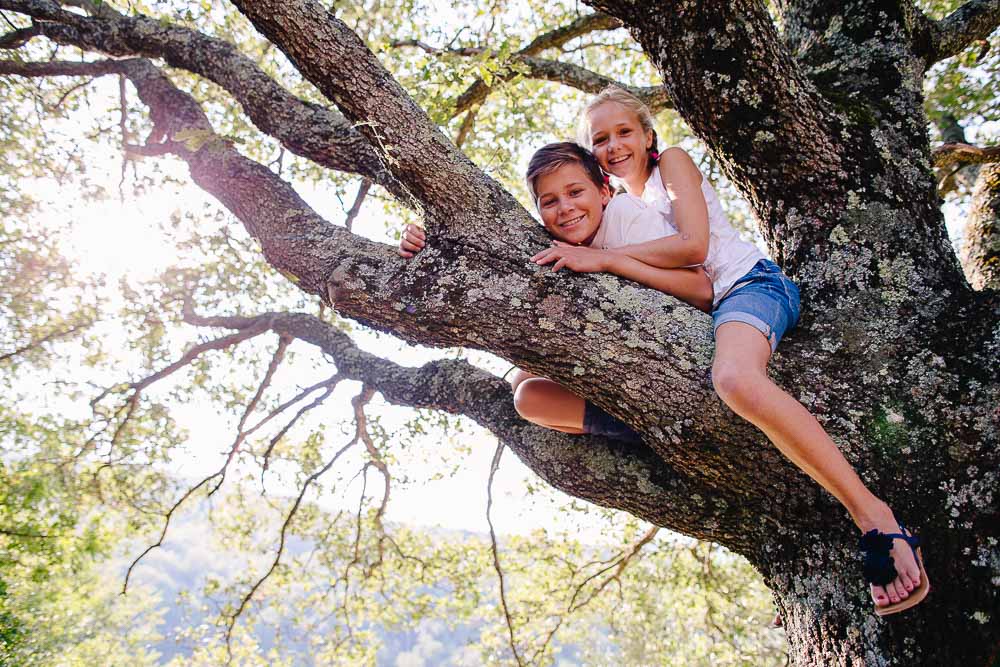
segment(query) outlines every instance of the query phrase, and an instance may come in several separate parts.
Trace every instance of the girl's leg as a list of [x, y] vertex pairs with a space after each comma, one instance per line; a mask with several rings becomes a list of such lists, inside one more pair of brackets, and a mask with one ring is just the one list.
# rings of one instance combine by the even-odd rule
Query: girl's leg
[[585, 432], [583, 428], [585, 401], [553, 381], [517, 369], [511, 374], [510, 381], [514, 395], [515, 408], [524, 419], [547, 428], [573, 434], [581, 434]]
[[[884, 533], [898, 533], [898, 525], [889, 507], [870, 492], [816, 419], [797, 401], [767, 378], [766, 368], [771, 352], [769, 342], [756, 328], [741, 322], [726, 322], [716, 329], [716, 351], [712, 372], [713, 383], [718, 394], [732, 410], [761, 429], [783, 454], [832, 494], [844, 505], [863, 533], [875, 528]], [[872, 595], [877, 606], [886, 606], [905, 598], [919, 583], [919, 570], [908, 546], [895, 539], [891, 553], [900, 576], [885, 587], [872, 586]]]

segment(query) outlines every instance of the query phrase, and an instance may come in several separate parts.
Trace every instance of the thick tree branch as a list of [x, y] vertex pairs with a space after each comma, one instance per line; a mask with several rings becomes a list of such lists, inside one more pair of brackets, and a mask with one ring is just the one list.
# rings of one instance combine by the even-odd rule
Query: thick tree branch
[[962, 263], [970, 282], [975, 289], [1000, 291], [1000, 165], [994, 162], [980, 168], [978, 173], [973, 191], [962, 254]]
[[987, 38], [1000, 24], [1000, 0], [970, 0], [946, 17], [931, 24], [928, 31], [929, 38], [919, 53], [924, 59], [927, 66], [944, 59], [957, 55], [974, 43]]
[[517, 205], [507, 192], [483, 175], [473, 163], [448, 140], [349, 27], [314, 0], [235, 0], [235, 4], [266, 37], [282, 49], [303, 75], [315, 85], [345, 113], [376, 148], [386, 166], [413, 195], [425, 211], [452, 211], [463, 208], [473, 211], [496, 211], [497, 202], [507, 202], [508, 207]]
[[[732, 548], [745, 548], [734, 535], [723, 537], [724, 527], [748, 510], [748, 499], [737, 500], [730, 489], [701, 487], [709, 481], [694, 474], [682, 473], [641, 444], [626, 446], [599, 438], [561, 434], [536, 427], [522, 420], [514, 411], [508, 383], [463, 361], [436, 361], [419, 368], [408, 368], [359, 350], [347, 334], [311, 315], [296, 313], [270, 313], [252, 317], [228, 316], [203, 317], [187, 308], [184, 320], [195, 325], [241, 330], [260, 327], [264, 321], [273, 332], [319, 347], [335, 364], [342, 377], [358, 380], [380, 392], [389, 403], [466, 415], [494, 433], [537, 473], [559, 489], [602, 505], [616, 507], [623, 503], [652, 523], [703, 537], [710, 533]], [[628, 500], [636, 492], [660, 497], [654, 510]], [[792, 504], [824, 502], [813, 491], [789, 500]], [[760, 466], [760, 458], [771, 460], [768, 465], [782, 465], [768, 448], [753, 465]], [[732, 460], [710, 474], [710, 478], [725, 477]], [[667, 499], [682, 490], [695, 497]], [[729, 500], [708, 503], [706, 493]], [[775, 504], [790, 502], [779, 493], [772, 499]], [[756, 494], [760, 489], [745, 488], [736, 493]], [[706, 462], [704, 451], [698, 465], [714, 465]], [[679, 441], [670, 446], [675, 449], [684, 447]], [[616, 470], [612, 473], [604, 470], [607, 465]]]
[[128, 17], [117, 14], [106, 5], [97, 17], [86, 17], [60, 9], [53, 3], [42, 0], [0, 0], [0, 8], [21, 12], [38, 20], [30, 30], [57, 42], [117, 57], [142, 56], [161, 58], [171, 65], [205, 77], [228, 91], [242, 106], [250, 120], [263, 132], [277, 139], [290, 151], [328, 168], [363, 175], [399, 194], [399, 187], [381, 165], [368, 142], [337, 112], [297, 98], [273, 80], [231, 44], [187, 29], [145, 17]]

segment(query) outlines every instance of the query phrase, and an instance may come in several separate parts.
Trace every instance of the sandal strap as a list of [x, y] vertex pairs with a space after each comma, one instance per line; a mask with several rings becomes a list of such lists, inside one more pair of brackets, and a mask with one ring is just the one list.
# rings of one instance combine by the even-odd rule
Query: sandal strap
[[862, 536], [859, 541], [859, 548], [864, 555], [863, 570], [864, 579], [868, 582], [882, 587], [894, 580], [898, 575], [893, 559], [890, 555], [892, 540], [890, 536], [873, 529]]

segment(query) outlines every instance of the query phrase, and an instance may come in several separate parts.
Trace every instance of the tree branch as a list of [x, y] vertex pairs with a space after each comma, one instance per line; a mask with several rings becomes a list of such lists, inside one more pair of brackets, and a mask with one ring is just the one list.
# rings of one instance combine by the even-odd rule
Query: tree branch
[[[507, 62], [504, 70], [496, 75], [497, 80], [508, 81], [522, 74], [528, 78], [546, 80], [569, 86], [588, 93], [596, 93], [608, 86], [613, 85], [626, 89], [649, 106], [654, 113], [673, 107], [665, 89], [661, 86], [633, 87], [574, 64], [539, 58], [528, 55], [516, 54]], [[481, 82], [472, 86], [457, 99], [454, 110], [456, 115], [484, 102], [492, 89]]]
[[[706, 451], [717, 448], [697, 445], [689, 468], [679, 462], [687, 457], [677, 455], [689, 445], [679, 439], [657, 453], [642, 445], [627, 445], [591, 436], [569, 436], [537, 427], [521, 419], [513, 409], [508, 383], [463, 361], [440, 361], [409, 369], [359, 350], [347, 334], [313, 316], [301, 313], [267, 313], [255, 317], [199, 315], [188, 309], [184, 319], [194, 325], [243, 329], [265, 320], [271, 330], [316, 346], [334, 361], [338, 372], [345, 378], [358, 380], [380, 392], [388, 402], [409, 407], [434, 409], [467, 416], [494, 433], [528, 465], [557, 489], [602, 505], [626, 509], [649, 522], [703, 538], [709, 535], [735, 549], [748, 547], [722, 529], [753, 509], [749, 498], [762, 490], [745, 488], [735, 492], [722, 481], [733, 472], [734, 461], [745, 460], [746, 448], [755, 436], [748, 434], [739, 439], [738, 447], [743, 454], [723, 463]], [[787, 494], [773, 488], [775, 506], [797, 505], [802, 517], [811, 514], [804, 507], [826, 502], [817, 490]], [[753, 466], [766, 465], [775, 473], [789, 465], [767, 444], [755, 450]], [[645, 496], [645, 502], [632, 502], [635, 493]], [[805, 479], [793, 471], [792, 478]], [[620, 493], [627, 485], [629, 494]]]
[[[94, 321], [88, 321], [71, 326], [66, 329], [55, 330], [12, 351], [0, 355], [0, 362], [23, 354], [31, 350], [39, 347], [49, 342], [72, 335], [75, 333], [92, 325]], [[0, 63], [0, 73], [2, 73], [2, 63]]]
[[235, 0], [234, 4], [245, 14], [260, 32], [282, 49], [303, 75], [315, 85], [345, 113], [376, 148], [386, 165], [420, 203], [414, 205], [431, 212], [461, 208], [482, 214], [486, 209], [495, 212], [497, 203], [506, 201], [509, 207], [517, 206], [512, 197], [491, 180], [483, 178], [477, 167], [449, 141], [348, 26], [314, 0]]
[[499, 552], [495, 530], [491, 516], [491, 512], [493, 501], [492, 489], [494, 477], [498, 469], [502, 454], [504, 450], [504, 445], [502, 441], [497, 446], [491, 463], [487, 485], [487, 495], [486, 516], [489, 532], [493, 565], [498, 577], [499, 596], [508, 634], [508, 642], [514, 657], [519, 667], [523, 667], [524, 662], [518, 650], [515, 635], [515, 630], [506, 595], [506, 585], [504, 573], [499, 558]]
[[1000, 164], [994, 162], [979, 169], [972, 195], [962, 254], [962, 263], [970, 282], [975, 289], [1000, 291]]
[[[510, 62], [519, 62], [524, 58], [536, 55], [548, 49], [557, 48], [576, 38], [595, 31], [616, 29], [622, 26], [620, 20], [600, 12], [596, 12], [581, 17], [566, 25], [539, 35], [526, 46], [513, 55]], [[481, 103], [488, 97], [491, 87], [481, 79], [477, 79], [458, 98], [454, 113], [459, 114], [471, 107]], [[506, 81], [517, 75], [509, 71], [499, 78]]]
[[927, 66], [939, 61], [959, 54], [972, 44], [988, 37], [1000, 24], [1000, 0], [970, 0], [943, 19], [932, 23], [929, 27], [929, 37], [925, 47], [918, 51], [923, 57]]
[[1000, 145], [995, 146], [981, 147], [959, 142], [949, 142], [936, 147], [932, 152], [932, 158], [935, 167], [945, 169], [955, 166], [961, 166], [985, 164], [1000, 162]]

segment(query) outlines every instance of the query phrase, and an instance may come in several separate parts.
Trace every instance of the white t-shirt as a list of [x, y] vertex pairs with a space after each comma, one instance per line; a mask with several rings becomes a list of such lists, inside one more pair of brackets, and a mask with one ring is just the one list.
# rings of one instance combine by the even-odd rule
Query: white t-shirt
[[669, 219], [655, 207], [649, 205], [639, 198], [628, 194], [618, 194], [612, 198], [604, 210], [601, 225], [589, 245], [594, 248], [607, 249], [642, 243], [678, 233]]
[[[703, 176], [701, 188], [707, 205], [710, 237], [708, 251], [704, 267], [712, 282], [714, 293], [713, 305], [717, 305], [739, 279], [747, 273], [757, 262], [765, 257], [756, 246], [741, 239], [729, 222], [714, 189]], [[668, 226], [676, 232], [673, 225], [674, 213], [657, 166], [651, 173], [645, 185], [641, 199], [661, 214]]]

